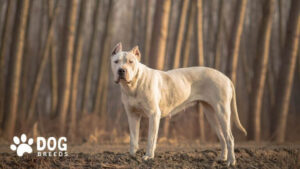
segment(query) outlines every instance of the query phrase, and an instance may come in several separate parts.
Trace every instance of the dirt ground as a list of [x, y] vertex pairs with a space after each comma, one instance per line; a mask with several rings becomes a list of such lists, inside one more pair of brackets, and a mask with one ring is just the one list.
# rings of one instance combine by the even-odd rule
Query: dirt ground
[[[64, 157], [39, 157], [35, 154], [27, 154], [22, 157], [19, 157], [8, 149], [9, 145], [0, 145], [0, 168], [227, 168], [225, 162], [216, 161], [217, 156], [220, 152], [220, 149], [218, 145], [181, 144], [172, 145], [170, 144], [159, 144], [157, 149], [155, 158], [153, 160], [145, 161], [142, 160], [142, 156], [145, 152], [145, 142], [138, 152], [136, 157], [131, 157], [127, 151], [129, 146], [128, 144], [108, 145], [93, 145], [89, 144], [77, 145], [69, 145], [68, 152], [70, 156]], [[274, 169], [278, 168], [282, 169], [286, 168], [291, 169], [295, 168], [300, 168], [300, 144], [269, 145], [271, 144], [253, 145], [250, 143], [245, 143], [236, 146], [235, 151], [237, 160], [237, 164], [235, 168], [257, 168], [261, 169], [266, 168]]]

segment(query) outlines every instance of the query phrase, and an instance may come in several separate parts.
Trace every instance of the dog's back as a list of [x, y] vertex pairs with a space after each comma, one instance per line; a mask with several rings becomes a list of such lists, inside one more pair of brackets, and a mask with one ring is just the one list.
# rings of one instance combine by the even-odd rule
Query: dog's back
[[230, 102], [232, 95], [231, 80], [222, 73], [216, 70], [210, 68], [204, 67], [191, 67], [187, 68], [183, 68], [171, 70], [165, 72], [159, 71], [161, 77], [161, 81], [158, 85], [161, 90], [160, 108], [162, 109], [163, 114], [173, 114], [188, 106], [185, 105], [192, 105], [192, 102], [198, 101], [202, 101], [212, 104], [221, 101], [226, 101]]

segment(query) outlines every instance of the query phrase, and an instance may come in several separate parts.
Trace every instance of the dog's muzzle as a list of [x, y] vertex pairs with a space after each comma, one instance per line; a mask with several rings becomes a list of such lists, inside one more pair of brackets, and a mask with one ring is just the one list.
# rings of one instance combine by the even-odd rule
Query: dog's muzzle
[[121, 68], [119, 69], [118, 70], [118, 77], [117, 81], [114, 82], [118, 83], [121, 81], [119, 80], [124, 80], [125, 81], [128, 83], [126, 79], [126, 70]]

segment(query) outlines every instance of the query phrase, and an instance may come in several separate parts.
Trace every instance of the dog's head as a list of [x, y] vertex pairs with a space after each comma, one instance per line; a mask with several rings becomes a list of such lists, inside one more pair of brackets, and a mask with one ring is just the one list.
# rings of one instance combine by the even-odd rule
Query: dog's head
[[135, 76], [137, 72], [141, 56], [141, 55], [137, 45], [132, 49], [129, 51], [122, 51], [122, 44], [118, 43], [114, 48], [112, 52], [111, 61], [111, 66], [113, 73], [114, 77], [114, 81], [117, 83], [121, 82], [127, 84], [131, 82]]

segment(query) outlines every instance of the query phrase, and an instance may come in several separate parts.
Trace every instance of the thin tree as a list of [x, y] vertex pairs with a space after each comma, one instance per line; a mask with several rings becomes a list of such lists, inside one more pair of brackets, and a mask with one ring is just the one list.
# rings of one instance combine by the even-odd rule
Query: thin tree
[[3, 31], [1, 35], [0, 57], [0, 124], [4, 124], [2, 123], [4, 116], [4, 105], [5, 89], [6, 88], [5, 83], [6, 82], [5, 75], [5, 58], [7, 51], [9, 48], [9, 43], [8, 43], [10, 36], [11, 21], [13, 17], [14, 2], [12, 1], [7, 1], [7, 7], [6, 11], [5, 16]]
[[41, 61], [39, 65], [37, 74], [34, 81], [33, 91], [29, 104], [27, 116], [26, 121], [27, 125], [28, 125], [32, 122], [35, 110], [37, 100], [39, 91], [42, 81], [45, 69], [47, 64], [50, 51], [50, 46], [53, 38], [54, 30], [54, 22], [58, 12], [58, 0], [56, 3], [55, 11], [50, 18], [50, 20], [47, 32], [46, 42], [41, 53], [42, 57]]
[[285, 138], [286, 125], [291, 93], [292, 89], [295, 68], [296, 66], [297, 54], [299, 46], [300, 24], [300, 14], [299, 16], [300, 8], [300, 0], [292, 0], [291, 5], [289, 16], [287, 23], [287, 30], [286, 30], [284, 50], [282, 52], [282, 61], [280, 69], [277, 83], [276, 98], [274, 106], [272, 110], [273, 114], [271, 124], [271, 132], [274, 137], [275, 141], [280, 142], [284, 142]]
[[[19, 128], [23, 128], [25, 124], [26, 121], [23, 119], [25, 119], [28, 102], [28, 97], [29, 93], [28, 91], [29, 71], [31, 61], [29, 55], [30, 54], [29, 51], [30, 44], [31, 42], [29, 38], [30, 34], [30, 25], [32, 17], [32, 13], [29, 13], [28, 15], [26, 32], [25, 36], [25, 40], [23, 58], [21, 74], [20, 91], [20, 97], [19, 95], [20, 100], [20, 104], [18, 108], [18, 112], [17, 123], [18, 124], [22, 127]], [[33, 4], [31, 0], [29, 7], [29, 12], [33, 10], [32, 9]]]
[[263, 3], [263, 16], [260, 29], [259, 31], [257, 45], [258, 43], [257, 49], [257, 53], [255, 61], [254, 70], [254, 76], [252, 82], [251, 99], [250, 106], [249, 119], [250, 121], [248, 131], [249, 129], [249, 139], [253, 139], [256, 141], [260, 141], [261, 131], [261, 108], [262, 106], [264, 89], [266, 76], [267, 74], [268, 62], [270, 46], [270, 42], [272, 27], [272, 21], [274, 10], [274, 0], [264, 0]]
[[202, 2], [204, 0], [197, 0], [197, 32], [196, 30], [197, 34], [197, 41], [198, 57], [198, 65], [200, 66], [204, 66], [204, 55], [203, 38], [203, 20], [202, 11], [203, 13]]
[[189, 5], [190, 0], [186, 0], [182, 1], [182, 6], [180, 14], [180, 18], [179, 23], [177, 27], [176, 41], [175, 48], [173, 56], [174, 56], [173, 69], [179, 68], [180, 66], [180, 59], [182, 47], [184, 34], [184, 30], [186, 21], [187, 13]]
[[[153, 25], [151, 43], [151, 48], [149, 56], [151, 56], [151, 60], [149, 60], [150, 64], [151, 67], [162, 70], [164, 67], [165, 54], [167, 39], [168, 32], [169, 14], [170, 16], [171, 1], [169, 0], [163, 0], [161, 1], [156, 1], [156, 5]], [[163, 127], [165, 136], [168, 137], [169, 122], [168, 120], [170, 119], [166, 119]]]
[[170, 10], [171, 4], [171, 0], [161, 0], [156, 2], [156, 8], [154, 18], [155, 23], [154, 21], [152, 32], [151, 46], [150, 55], [152, 59], [150, 61], [150, 66], [154, 68], [162, 70], [164, 67], [165, 53], [167, 40], [168, 30], [168, 25]]
[[21, 1], [17, 1], [17, 11], [15, 21], [15, 26], [14, 31], [15, 29], [16, 34], [14, 38], [15, 47], [12, 51], [16, 50], [11, 59], [10, 70], [11, 75], [8, 82], [9, 86], [8, 94], [7, 107], [7, 115], [5, 120], [4, 129], [4, 136], [7, 138], [11, 138], [13, 135], [15, 128], [17, 108], [18, 108], [18, 102], [20, 82], [21, 78], [20, 79], [21, 73], [22, 59], [23, 55], [24, 43], [25, 36], [27, 25], [26, 26], [28, 17], [30, 0], [25, 0]]
[[130, 45], [133, 46], [135, 45], [138, 35], [138, 29], [139, 21], [136, 21], [139, 19], [136, 19], [139, 14], [140, 16], [140, 12], [141, 8], [140, 10], [141, 7], [139, 3], [142, 1], [138, 1], [134, 0], [133, 4], [134, 4], [133, 8], [132, 9], [132, 17], [131, 21], [132, 19], [131, 30], [131, 36]]
[[70, 124], [68, 133], [71, 138], [73, 138], [75, 134], [76, 123], [77, 113], [77, 106], [76, 101], [77, 103], [78, 84], [80, 69], [80, 65], [83, 51], [83, 47], [85, 30], [85, 26], [87, 10], [87, 5], [88, 1], [83, 0], [80, 4], [80, 8], [79, 21], [77, 27], [77, 37], [75, 45], [76, 45], [74, 58], [75, 57], [74, 67], [72, 79], [72, 85], [70, 109]]
[[235, 13], [235, 17], [233, 23], [232, 31], [231, 34], [231, 38], [229, 42], [228, 51], [228, 52], [227, 73], [231, 79], [234, 84], [236, 83], [236, 73], [238, 61], [239, 52], [241, 37], [242, 34], [245, 15], [246, 12], [247, 0], [238, 0], [236, 9]]
[[145, 40], [145, 47], [144, 58], [144, 62], [145, 64], [149, 64], [149, 55], [150, 51], [151, 35], [151, 22], [152, 24], [151, 19], [152, 19], [151, 15], [152, 17], [151, 13], [152, 15], [151, 6], [151, 0], [148, 0], [146, 4], [145, 2], [146, 8], [146, 23]]
[[279, 39], [279, 43], [278, 43], [280, 51], [282, 51], [284, 44], [284, 33], [283, 29], [284, 25], [283, 20], [284, 22], [283, 15], [283, 5], [282, 0], [279, 0], [277, 1], [278, 5], [277, 3], [278, 7], [278, 18], [279, 16], [278, 25], [278, 31]]
[[51, 45], [51, 79], [51, 115], [50, 113], [51, 118], [55, 118], [57, 114], [58, 96], [58, 85], [57, 68], [57, 60], [56, 62], [57, 47], [55, 41], [55, 39], [53, 39]]
[[[203, 10], [202, 5], [202, 0], [197, 0], [197, 32], [197, 40], [198, 58], [198, 66], [204, 66], [204, 57], [203, 40], [203, 27], [202, 14]], [[197, 107], [198, 109], [198, 117], [200, 136], [201, 141], [205, 141], [206, 139], [204, 129], [204, 115], [201, 103], [198, 103]]]
[[[53, 40], [52, 38], [49, 51], [51, 60], [50, 58], [51, 64], [50, 62], [51, 74], [51, 108], [50, 117], [54, 119], [57, 114], [57, 110], [58, 96], [58, 88], [57, 69], [57, 64], [56, 57], [57, 49], [55, 36], [53, 34]], [[58, 6], [58, 2], [54, 0], [48, 0], [48, 11], [49, 21], [53, 20], [56, 16], [59, 10]], [[53, 22], [55, 21], [51, 21]]]
[[[173, 69], [179, 68], [180, 66], [180, 59], [182, 47], [184, 35], [185, 26], [189, 4], [190, 1], [188, 0], [184, 0], [186, 1], [182, 1], [182, 7], [181, 9], [179, 22], [177, 28], [177, 34], [176, 38], [174, 54], [173, 53], [174, 58], [173, 63]], [[165, 118], [165, 120], [163, 124], [163, 132], [165, 137], [168, 138], [169, 136], [169, 130], [170, 120], [169, 118]]]
[[107, 100], [107, 92], [108, 80], [109, 80], [107, 75], [109, 70], [108, 68], [111, 48], [111, 40], [113, 32], [113, 15], [114, 13], [113, 8], [115, 1], [113, 0], [114, 1], [109, 1], [109, 5], [108, 12], [106, 19], [106, 24], [104, 32], [103, 43], [102, 41], [103, 47], [101, 51], [101, 64], [99, 70], [98, 84], [97, 88], [96, 99], [95, 99], [93, 112], [95, 113], [99, 113], [102, 117], [103, 123], [106, 121], [104, 121], [105, 117], [104, 116], [106, 112]]
[[191, 4], [187, 27], [185, 41], [184, 45], [183, 58], [183, 67], [187, 67], [189, 62], [190, 51], [191, 47], [191, 41], [193, 33], [194, 24], [193, 24], [195, 20], [196, 4], [193, 2], [195, 2], [194, 0]]
[[67, 4], [67, 23], [66, 28], [67, 32], [66, 41], [65, 58], [66, 56], [65, 66], [64, 83], [62, 96], [61, 105], [59, 111], [59, 118], [60, 132], [58, 132], [62, 135], [65, 134], [66, 124], [66, 118], [68, 110], [71, 87], [72, 73], [72, 68], [74, 49], [75, 34], [76, 22], [78, 5], [78, 1], [76, 0], [69, 0]]
[[84, 84], [84, 90], [82, 100], [82, 106], [81, 115], [87, 114], [89, 105], [88, 107], [90, 101], [89, 99], [89, 95], [91, 91], [92, 76], [94, 65], [94, 57], [96, 54], [96, 49], [98, 48], [97, 43], [97, 34], [100, 21], [100, 18], [99, 13], [101, 4], [100, 1], [96, 1], [96, 6], [95, 10], [93, 14], [93, 24], [91, 38], [89, 43], [88, 58], [88, 64], [85, 81]]
[[215, 69], [220, 70], [221, 56], [222, 48], [221, 43], [223, 28], [224, 17], [223, 16], [223, 10], [224, 6], [223, 4], [223, 0], [220, 0], [219, 6], [218, 9], [218, 18], [219, 20], [217, 26], [217, 32], [215, 41], [214, 46], [215, 51], [214, 66]]

